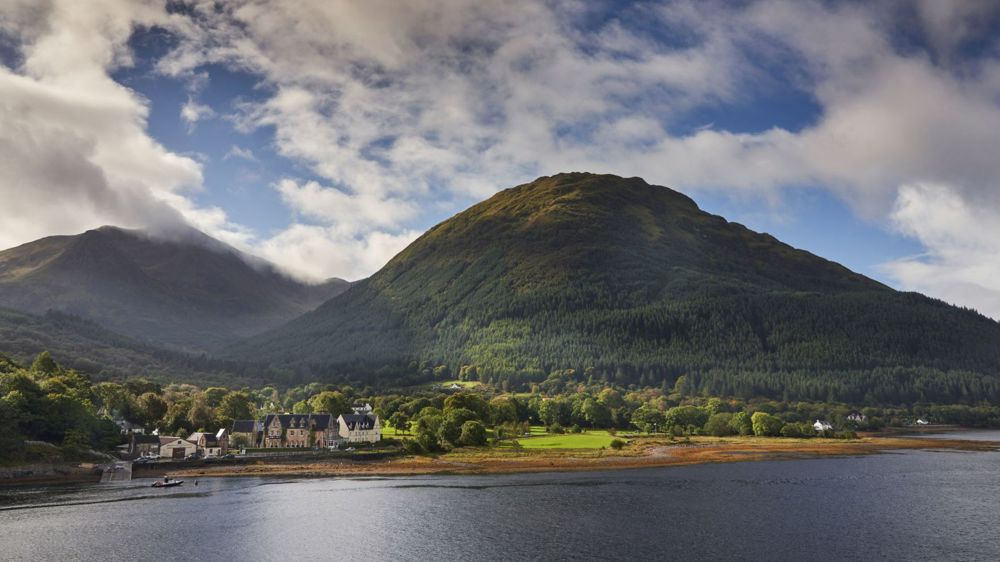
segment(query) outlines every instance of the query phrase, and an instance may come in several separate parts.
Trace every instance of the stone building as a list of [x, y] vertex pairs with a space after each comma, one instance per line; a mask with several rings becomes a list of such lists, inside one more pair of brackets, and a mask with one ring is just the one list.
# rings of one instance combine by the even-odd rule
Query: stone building
[[263, 428], [262, 447], [267, 448], [297, 448], [326, 447], [330, 441], [335, 441], [338, 434], [338, 426], [334, 424], [332, 415], [327, 413], [318, 413], [314, 414], [271, 414], [266, 416], [263, 422]]
[[359, 443], [363, 442], [374, 443], [378, 442], [381, 438], [381, 431], [380, 422], [378, 416], [370, 413], [362, 414], [347, 414], [341, 415], [338, 419], [339, 431], [339, 435], [350, 443]]

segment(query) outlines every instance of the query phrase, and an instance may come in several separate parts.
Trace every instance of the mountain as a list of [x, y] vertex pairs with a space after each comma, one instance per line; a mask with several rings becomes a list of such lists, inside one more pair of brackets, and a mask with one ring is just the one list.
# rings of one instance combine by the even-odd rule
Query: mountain
[[430, 229], [371, 277], [299, 319], [228, 349], [230, 356], [265, 362], [303, 374], [341, 374], [372, 379], [427, 378], [431, 372], [515, 383], [538, 381], [572, 368], [576, 377], [608, 378], [624, 384], [665, 385], [682, 391], [747, 396], [763, 395], [853, 401], [971, 400], [970, 396], [1000, 398], [1000, 324], [978, 314], [916, 294], [899, 292], [841, 266], [701, 210], [689, 197], [635, 178], [572, 173], [546, 177], [502, 192]]
[[267, 371], [256, 367], [211, 359], [204, 356], [194, 356], [175, 351], [159, 349], [145, 343], [111, 332], [92, 322], [59, 312], [51, 311], [41, 316], [0, 308], [0, 356], [10, 355], [24, 364], [30, 364], [34, 356], [43, 351], [49, 351], [57, 362], [66, 367], [77, 369], [99, 380], [141, 377], [164, 383], [184, 381], [196, 381], [200, 384], [263, 384], [263, 379], [272, 379]]
[[144, 232], [107, 226], [72, 236], [53, 236], [0, 252], [0, 306], [36, 314], [55, 310], [92, 320], [111, 330], [161, 345], [190, 350], [205, 350], [273, 328], [309, 310], [346, 289], [350, 283], [336, 278], [320, 285], [308, 285], [288, 277], [264, 261], [246, 255], [192, 228], [154, 237]]

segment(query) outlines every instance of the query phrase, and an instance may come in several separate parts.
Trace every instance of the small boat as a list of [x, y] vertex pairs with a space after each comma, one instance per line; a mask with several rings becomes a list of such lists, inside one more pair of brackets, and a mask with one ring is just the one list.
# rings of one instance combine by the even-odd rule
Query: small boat
[[155, 481], [152, 485], [152, 487], [159, 488], [163, 488], [170, 487], [179, 486], [183, 484], [183, 480], [166, 480], [162, 481]]

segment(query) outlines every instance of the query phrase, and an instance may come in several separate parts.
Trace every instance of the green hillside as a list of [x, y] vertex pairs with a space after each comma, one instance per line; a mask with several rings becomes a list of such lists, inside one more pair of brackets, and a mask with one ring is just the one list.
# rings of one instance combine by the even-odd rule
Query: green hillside
[[179, 382], [255, 384], [268, 377], [266, 371], [233, 362], [222, 361], [161, 349], [109, 331], [92, 322], [59, 312], [50, 312], [41, 316], [0, 308], [0, 354], [9, 355], [27, 364], [40, 352], [49, 351], [57, 362], [67, 367], [79, 370], [98, 380], [140, 377], [165, 383]]
[[141, 231], [104, 227], [74, 236], [53, 236], [0, 252], [0, 306], [36, 314], [55, 310], [90, 319], [111, 330], [159, 345], [190, 350], [208, 350], [279, 325], [311, 309], [347, 288], [348, 282], [336, 278], [320, 285], [307, 285], [291, 279], [264, 262], [244, 254], [191, 228], [154, 236]]
[[426, 377], [429, 368], [459, 376], [514, 383], [542, 380], [554, 372], [572, 368], [579, 377], [605, 378], [626, 384], [673, 385], [680, 379], [693, 390], [741, 396], [771, 395], [844, 400], [966, 400], [1000, 396], [995, 374], [1000, 363], [1000, 325], [980, 315], [915, 294], [900, 293], [838, 265], [700, 210], [692, 200], [667, 188], [647, 185], [642, 179], [574, 173], [547, 177], [502, 192], [429, 230], [373, 276], [286, 326], [230, 348], [231, 355], [265, 362], [306, 375], [405, 378]]

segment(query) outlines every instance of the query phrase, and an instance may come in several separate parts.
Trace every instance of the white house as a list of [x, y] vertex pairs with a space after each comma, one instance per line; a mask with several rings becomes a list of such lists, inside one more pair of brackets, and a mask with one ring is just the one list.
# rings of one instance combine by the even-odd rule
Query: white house
[[819, 432], [829, 431], [833, 429], [833, 427], [830, 423], [818, 420], [816, 420], [813, 426], [816, 431]]
[[356, 406], [352, 407], [354, 414], [361, 415], [367, 415], [373, 413], [373, 408], [368, 402], [360, 406]]
[[926, 420], [922, 418], [921, 418], [917, 420], [916, 419], [916, 424], [919, 425], [929, 425], [929, 421]]
[[867, 419], [865, 415], [858, 411], [853, 411], [848, 414], [846, 418], [848, 421], [858, 423], [863, 422]]
[[228, 431], [224, 428], [219, 430], [216, 434], [201, 432], [196, 432], [189, 436], [187, 440], [196, 444], [198, 452], [206, 458], [224, 456], [228, 451]]
[[381, 428], [378, 416], [370, 414], [345, 414], [338, 417], [339, 431], [340, 436], [346, 439], [348, 443], [366, 442], [373, 443], [378, 442], [381, 438]]
[[121, 434], [125, 435], [136, 434], [145, 434], [145, 428], [138, 424], [133, 423], [122, 418], [117, 418], [113, 421], [119, 428]]
[[159, 451], [162, 458], [182, 460], [196, 453], [198, 449], [195, 443], [176, 436], [159, 436], [160, 446]]

